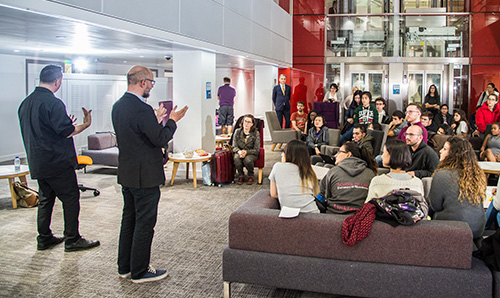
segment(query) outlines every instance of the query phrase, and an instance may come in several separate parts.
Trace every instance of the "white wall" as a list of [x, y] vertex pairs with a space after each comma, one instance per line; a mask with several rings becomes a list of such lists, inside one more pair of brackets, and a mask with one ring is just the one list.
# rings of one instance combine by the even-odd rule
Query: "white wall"
[[209, 49], [228, 54], [246, 56], [268, 62], [291, 66], [292, 60], [292, 17], [271, 0], [226, 0], [222, 1], [206, 0], [146, 0], [139, 2], [131, 0], [60, 0], [56, 2], [41, 0], [0, 0], [0, 2], [15, 7], [72, 18], [151, 37], [169, 40], [193, 47]]

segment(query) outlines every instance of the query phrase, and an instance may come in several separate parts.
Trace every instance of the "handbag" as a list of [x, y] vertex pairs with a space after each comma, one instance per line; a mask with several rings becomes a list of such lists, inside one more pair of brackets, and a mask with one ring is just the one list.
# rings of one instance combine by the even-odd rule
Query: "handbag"
[[380, 198], [374, 198], [369, 202], [376, 206], [378, 210], [376, 214], [378, 220], [384, 221], [392, 225], [412, 225], [425, 218], [425, 214], [420, 205], [420, 203], [417, 197], [422, 195], [416, 191], [405, 189], [400, 189], [398, 190], [394, 190], [387, 195]]
[[38, 192], [30, 188], [22, 183], [16, 181], [16, 182], [13, 183], [13, 187], [17, 197], [18, 204], [19, 206], [29, 208], [37, 206], [39, 202]]

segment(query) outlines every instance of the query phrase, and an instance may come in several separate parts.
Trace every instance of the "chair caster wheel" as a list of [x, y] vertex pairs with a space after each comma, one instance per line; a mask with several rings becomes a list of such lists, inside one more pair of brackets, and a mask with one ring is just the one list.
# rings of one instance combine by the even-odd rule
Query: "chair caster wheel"
[[94, 196], [99, 196], [100, 194], [101, 193], [97, 190], [96, 189], [93, 193]]

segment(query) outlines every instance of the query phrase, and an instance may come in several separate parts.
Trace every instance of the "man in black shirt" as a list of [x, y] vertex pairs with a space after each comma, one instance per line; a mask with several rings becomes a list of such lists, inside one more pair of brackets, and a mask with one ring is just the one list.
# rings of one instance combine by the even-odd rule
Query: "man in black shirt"
[[[84, 124], [74, 125], [72, 119], [67, 115], [64, 103], [54, 95], [61, 87], [63, 74], [60, 66], [54, 65], [48, 65], [41, 70], [40, 77], [40, 84], [21, 104], [18, 111], [21, 131], [32, 179], [37, 179], [39, 186], [39, 200], [37, 223], [38, 229], [37, 250], [45, 250], [65, 241], [65, 251], [74, 251], [87, 249], [100, 245], [99, 241], [93, 240], [86, 240], [79, 235], [79, 214], [80, 208], [79, 201], [80, 195], [75, 170], [77, 163], [76, 153], [72, 136], [80, 133], [91, 125], [91, 112], [82, 107], [84, 115]], [[50, 228], [52, 212], [56, 196], [62, 202], [64, 214], [64, 237], [54, 236]]]

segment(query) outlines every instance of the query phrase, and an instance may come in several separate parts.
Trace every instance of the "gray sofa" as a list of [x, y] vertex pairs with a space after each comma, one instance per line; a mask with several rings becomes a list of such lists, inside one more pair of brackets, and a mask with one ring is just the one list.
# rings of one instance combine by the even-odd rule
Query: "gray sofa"
[[413, 226], [399, 226], [395, 228], [383, 222], [375, 221], [372, 226], [370, 235], [350, 248], [341, 242], [341, 226], [347, 215], [317, 214], [300, 214], [297, 218], [289, 219], [278, 218], [279, 208], [278, 201], [270, 197], [268, 190], [261, 190], [232, 213], [229, 220], [229, 243], [223, 252], [223, 265], [224, 297], [230, 297], [230, 286], [231, 282], [246, 283], [274, 287], [333, 294], [366, 297], [493, 297], [493, 280], [491, 272], [482, 261], [472, 257], [472, 232], [466, 223], [453, 221], [423, 221]]
[[88, 136], [88, 148], [82, 150], [82, 155], [89, 156], [92, 160], [94, 165], [118, 166], [118, 159], [119, 151], [117, 146], [116, 137], [114, 133], [110, 132], [102, 133], [93, 134]]

